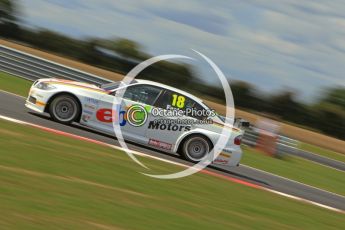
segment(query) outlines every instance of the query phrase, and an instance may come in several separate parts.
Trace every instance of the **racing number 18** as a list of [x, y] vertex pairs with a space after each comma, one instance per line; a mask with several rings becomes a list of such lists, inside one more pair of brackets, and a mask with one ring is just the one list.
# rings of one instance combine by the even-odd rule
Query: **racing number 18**
[[174, 94], [173, 95], [172, 106], [175, 106], [179, 108], [184, 108], [185, 101], [185, 97], [180, 95]]

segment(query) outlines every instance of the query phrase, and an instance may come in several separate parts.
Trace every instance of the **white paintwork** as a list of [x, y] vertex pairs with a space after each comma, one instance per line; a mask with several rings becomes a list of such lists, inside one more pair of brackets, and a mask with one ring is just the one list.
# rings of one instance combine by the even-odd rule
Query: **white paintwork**
[[[55, 95], [61, 93], [68, 93], [73, 95], [79, 99], [82, 109], [80, 124], [108, 133], [114, 135], [113, 124], [111, 120], [112, 116], [111, 111], [117, 114], [121, 113], [120, 119], [126, 110], [126, 106], [139, 103], [127, 99], [123, 99], [119, 108], [115, 111], [113, 106], [114, 96], [110, 94], [114, 91], [106, 91], [94, 85], [83, 83], [57, 79], [41, 79], [33, 84], [30, 90], [28, 98], [26, 102], [26, 107], [43, 114], [46, 110], [51, 98]], [[126, 140], [156, 148], [163, 151], [176, 153], [180, 144], [184, 138], [191, 134], [201, 134], [207, 137], [215, 145], [219, 138], [222, 130], [222, 125], [209, 124], [207, 125], [195, 124], [190, 126], [188, 130], [175, 131], [169, 130], [154, 129], [154, 126], [149, 126], [150, 122], [154, 119], [149, 112], [148, 120], [142, 127], [135, 127], [129, 124], [125, 121], [119, 121], [127, 124], [121, 126], [122, 135]], [[231, 130], [231, 136], [222, 152], [213, 163], [216, 164], [223, 164], [231, 166], [237, 166], [241, 160], [242, 152], [240, 146], [234, 144], [234, 138], [244, 133], [242, 131], [232, 127], [229, 127], [225, 129]], [[158, 87], [172, 91], [192, 99], [202, 107], [208, 109], [199, 98], [183, 91], [166, 85], [150, 81], [142, 80], [138, 80], [131, 85], [149, 85]], [[35, 87], [40, 82], [45, 82], [54, 87], [54, 89], [46, 90], [42, 90]], [[169, 148], [164, 148], [159, 145], [159, 147], [151, 145], [150, 139], [157, 140], [165, 146], [169, 146]], [[34, 104], [28, 101], [30, 96], [35, 97], [38, 103]], [[103, 121], [101, 121], [97, 115], [104, 108]], [[211, 118], [218, 123], [222, 123], [218, 117]]]

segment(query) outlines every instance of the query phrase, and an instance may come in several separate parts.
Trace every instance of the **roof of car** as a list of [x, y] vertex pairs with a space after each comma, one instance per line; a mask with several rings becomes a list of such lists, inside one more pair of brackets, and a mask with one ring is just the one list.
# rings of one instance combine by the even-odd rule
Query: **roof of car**
[[179, 89], [167, 85], [152, 81], [139, 79], [136, 79], [137, 83], [141, 84], [145, 84], [152, 85], [167, 89], [184, 95], [195, 101], [199, 102], [199, 103], [203, 101], [199, 98], [191, 94]]

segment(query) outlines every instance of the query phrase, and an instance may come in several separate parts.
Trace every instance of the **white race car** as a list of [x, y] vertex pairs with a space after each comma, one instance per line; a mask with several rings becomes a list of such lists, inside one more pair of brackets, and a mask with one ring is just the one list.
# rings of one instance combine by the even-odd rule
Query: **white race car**
[[[120, 128], [124, 139], [130, 141], [165, 151], [179, 154], [187, 160], [194, 162], [199, 162], [213, 149], [221, 134], [224, 124], [224, 120], [208, 107], [198, 98], [181, 90], [159, 83], [143, 80], [136, 80], [128, 84], [121, 82], [116, 82], [99, 86], [66, 80], [48, 78], [50, 79], [41, 79], [33, 83], [26, 101], [26, 107], [40, 113], [48, 112], [54, 120], [61, 123], [68, 124], [75, 122], [114, 135], [114, 123]], [[240, 146], [243, 133], [240, 129], [233, 127], [224, 127], [232, 133], [225, 146], [213, 163], [238, 167], [242, 154]], [[116, 105], [115, 93], [123, 91], [122, 100]]]

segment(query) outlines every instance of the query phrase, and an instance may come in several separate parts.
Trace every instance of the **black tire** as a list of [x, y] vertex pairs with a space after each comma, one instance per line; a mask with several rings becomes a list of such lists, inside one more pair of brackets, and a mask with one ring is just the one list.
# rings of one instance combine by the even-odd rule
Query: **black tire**
[[80, 105], [75, 97], [68, 95], [59, 95], [52, 100], [49, 106], [49, 112], [52, 118], [56, 121], [63, 124], [71, 124], [72, 122], [77, 120], [77, 119], [80, 115], [81, 110]]
[[208, 138], [202, 135], [192, 135], [188, 137], [183, 141], [183, 142], [181, 150], [181, 156], [185, 159], [192, 162], [196, 163], [201, 161], [212, 149], [212, 144]]

